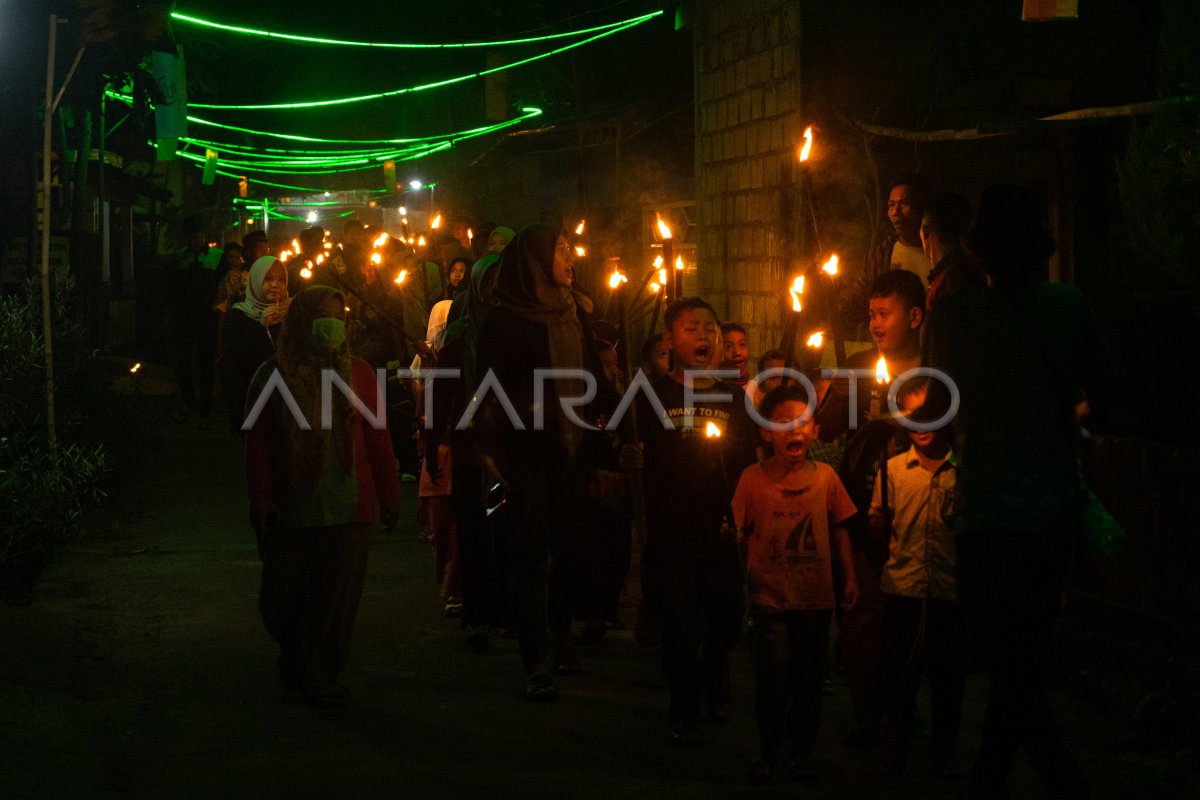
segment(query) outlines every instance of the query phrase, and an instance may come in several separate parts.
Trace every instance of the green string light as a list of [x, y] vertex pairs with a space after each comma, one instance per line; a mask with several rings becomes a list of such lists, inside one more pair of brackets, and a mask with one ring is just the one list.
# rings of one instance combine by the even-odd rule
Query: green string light
[[[472, 138], [477, 135], [484, 135], [541, 115], [544, 111], [535, 107], [523, 107], [521, 116], [504, 122], [453, 133], [423, 137], [382, 139], [333, 139], [252, 129], [220, 123], [189, 115], [187, 118], [189, 122], [204, 126], [208, 126], [240, 133], [277, 138], [292, 141], [331, 144], [406, 144], [449, 139]], [[129, 105], [133, 104], [133, 96], [109, 90], [105, 93], [110, 98]], [[272, 152], [295, 152], [290, 150], [263, 148]]]
[[401, 49], [454, 49], [492, 47], [526, 44], [565, 38], [613, 29], [636, 20], [641, 21], [664, 13], [660, 11], [647, 15], [589, 28], [544, 35], [504, 40], [448, 43], [387, 43], [354, 41], [297, 35], [230, 25], [174, 12], [170, 16], [175, 20], [195, 25], [239, 34], [319, 45]]
[[189, 103], [189, 107], [215, 109], [240, 110], [271, 110], [309, 108], [348, 104], [375, 100], [444, 87], [511, 69], [548, 58], [610, 36], [641, 24], [662, 14], [661, 10], [639, 18], [613, 29], [607, 30], [553, 50], [507, 64], [473, 73], [422, 85], [366, 95], [304, 102], [265, 104], [221, 104]]

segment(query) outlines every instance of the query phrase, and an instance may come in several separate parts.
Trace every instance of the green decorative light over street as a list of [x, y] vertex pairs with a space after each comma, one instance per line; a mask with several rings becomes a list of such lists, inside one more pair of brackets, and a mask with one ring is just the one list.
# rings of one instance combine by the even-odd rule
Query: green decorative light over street
[[396, 43], [355, 41], [298, 35], [225, 24], [176, 12], [171, 13], [171, 17], [178, 21], [204, 27], [251, 36], [325, 46], [340, 46], [397, 49], [452, 49], [494, 47], [526, 44], [584, 35], [640, 23], [663, 14], [661, 10], [634, 18], [589, 28], [544, 35], [510, 39], [473, 42], [435, 43]]

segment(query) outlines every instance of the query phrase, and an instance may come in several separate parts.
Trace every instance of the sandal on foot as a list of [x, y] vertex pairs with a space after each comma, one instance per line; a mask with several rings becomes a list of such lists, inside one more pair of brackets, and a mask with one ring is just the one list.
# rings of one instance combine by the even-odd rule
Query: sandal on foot
[[550, 675], [544, 672], [537, 672], [526, 677], [524, 692], [525, 699], [531, 702], [551, 702], [557, 697], [557, 690]]

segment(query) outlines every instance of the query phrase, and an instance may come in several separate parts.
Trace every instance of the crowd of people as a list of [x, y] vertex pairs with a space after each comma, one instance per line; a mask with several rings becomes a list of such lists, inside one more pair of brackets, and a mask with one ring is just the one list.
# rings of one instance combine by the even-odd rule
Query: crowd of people
[[[698, 297], [675, 298], [644, 343], [626, 343], [575, 282], [572, 233], [546, 224], [456, 233], [419, 258], [404, 240], [352, 220], [334, 245], [320, 227], [305, 231], [286, 264], [260, 233], [211, 252], [196, 229], [179, 255], [176, 327], [182, 422], [195, 413], [208, 424], [216, 368], [234, 432], [245, 437], [251, 520], [263, 561], [260, 613], [279, 650], [279, 680], [314, 705], [343, 705], [342, 671], [362, 589], [371, 524], [395, 525], [402, 479], [417, 483], [421, 532], [431, 543], [446, 616], [460, 618], [469, 647], [483, 652], [497, 635], [516, 637], [528, 701], [554, 701], [561, 680], [583, 669], [575, 643], [600, 643], [623, 601], [638, 600], [637, 636], [658, 646], [667, 687], [666, 738], [675, 747], [702, 746], [706, 721], [727, 720], [731, 709], [730, 654], [743, 637], [751, 641], [759, 754], [749, 769], [751, 781], [816, 778], [814, 755], [823, 696], [835, 671], [844, 675], [854, 702], [845, 745], [876, 748], [887, 769], [902, 770], [917, 727], [916, 698], [924, 675], [931, 681], [931, 769], [948, 781], [965, 777], [956, 748], [971, 639], [992, 681], [982, 745], [962, 791], [966, 797], [1003, 797], [1013, 758], [1023, 747], [1053, 797], [1085, 797], [1087, 785], [1058, 732], [1043, 690], [1053, 623], [1077, 524], [1080, 497], [1075, 435], [1089, 408], [1089, 381], [1098, 371], [1090, 313], [1078, 291], [1040, 279], [1054, 244], [1043, 228], [1035, 194], [1001, 185], [984, 191], [976, 214], [960, 196], [937, 192], [920, 176], [905, 175], [890, 188], [887, 209], [893, 228], [837, 305], [843, 337], [866, 344], [839, 367], [860, 370], [848, 379], [796, 374], [782, 349], [752, 354], [747, 329]], [[628, 392], [639, 371], [650, 389]], [[874, 377], [880, 358], [889, 366], [886, 382]], [[914, 374], [935, 367], [950, 380]]]

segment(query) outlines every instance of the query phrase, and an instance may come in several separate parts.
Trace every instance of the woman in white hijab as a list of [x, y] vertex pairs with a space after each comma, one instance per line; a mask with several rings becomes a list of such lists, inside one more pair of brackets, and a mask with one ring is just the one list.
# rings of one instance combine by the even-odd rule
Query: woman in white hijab
[[221, 333], [220, 372], [223, 392], [228, 406], [231, 433], [239, 433], [244, 416], [244, 407], [247, 388], [258, 366], [274, 354], [273, 336], [282, 320], [290, 301], [287, 292], [287, 272], [284, 264], [272, 255], [258, 258], [250, 268], [245, 299], [233, 305], [225, 317]]

